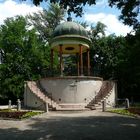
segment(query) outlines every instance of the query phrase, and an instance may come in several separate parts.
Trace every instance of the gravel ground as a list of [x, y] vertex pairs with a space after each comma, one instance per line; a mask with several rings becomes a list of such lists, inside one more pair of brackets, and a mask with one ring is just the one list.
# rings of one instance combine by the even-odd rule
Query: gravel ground
[[51, 112], [42, 114], [38, 116], [36, 116], [32, 118], [20, 121], [10, 120], [0, 120], [0, 140], [140, 140], [140, 119], [138, 118], [128, 117], [116, 114], [106, 112], [102, 112], [98, 110], [93, 110], [95, 111], [79, 111], [55, 112]]

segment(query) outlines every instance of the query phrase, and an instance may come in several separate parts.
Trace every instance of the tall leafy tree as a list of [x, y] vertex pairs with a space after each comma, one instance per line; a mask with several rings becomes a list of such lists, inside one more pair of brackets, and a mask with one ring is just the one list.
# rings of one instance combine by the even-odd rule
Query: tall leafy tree
[[[108, 0], [109, 7], [110, 6], [116, 6], [119, 10], [120, 8], [121, 12], [120, 19], [123, 20], [124, 23], [130, 25], [134, 26], [134, 28], [136, 28], [140, 26], [140, 22], [138, 18], [139, 18], [140, 14], [140, 1], [138, 0]], [[50, 0], [51, 3], [56, 2], [58, 2], [60, 6], [66, 9], [68, 9], [68, 13], [73, 12], [78, 16], [81, 16], [83, 12], [83, 6], [87, 5], [86, 4], [90, 5], [97, 4], [95, 3], [99, 1], [97, 0], [67, 0], [69, 1], [65, 0]], [[33, 2], [35, 5], [39, 5], [42, 1], [43, 0], [33, 0]], [[46, 2], [49, 0], [45, 0]]]
[[105, 31], [106, 27], [103, 23], [100, 22], [99, 21], [95, 27], [91, 26], [90, 36], [92, 43], [90, 52], [91, 52], [91, 66], [92, 73], [94, 76], [97, 75], [102, 77], [105, 79], [110, 79], [108, 78], [116, 79], [118, 78], [115, 75], [115, 71], [117, 64], [118, 66], [119, 61], [118, 59], [120, 51], [125, 45], [125, 41], [124, 37], [118, 37], [113, 34], [108, 36], [105, 35]]
[[118, 79], [119, 89], [123, 96], [131, 98], [132, 96], [135, 100], [139, 100], [140, 94], [139, 95], [140, 85], [140, 54], [140, 39], [139, 41], [140, 35], [140, 28], [136, 33], [135, 35], [129, 35], [126, 37], [126, 41], [125, 46], [121, 51], [121, 54], [119, 58], [119, 62], [117, 66], [118, 71], [117, 75]]
[[[15, 98], [22, 97], [23, 93], [23, 91], [24, 81], [29, 80], [34, 80], [39, 78], [42, 77], [50, 76], [51, 75], [50, 68], [50, 47], [48, 42], [49, 42], [52, 32], [56, 26], [61, 23], [60, 22], [64, 16], [64, 10], [60, 8], [58, 4], [51, 4], [49, 9], [48, 10], [48, 11], [43, 10], [45, 11], [39, 13], [35, 13], [32, 17], [31, 15], [25, 18], [21, 16], [6, 19], [4, 23], [4, 25], [1, 25], [0, 30], [0, 48], [2, 64], [0, 66], [0, 84], [1, 82], [0, 90], [3, 98], [4, 97]], [[56, 56], [54, 61], [55, 65], [56, 63], [55, 68], [57, 68], [57, 61]]]
[[97, 23], [95, 27], [91, 25], [91, 30], [89, 34], [90, 34], [90, 37], [93, 42], [99, 38], [103, 37], [104, 36], [105, 36], [106, 25], [102, 23], [100, 21], [98, 22]]
[[140, 29], [137, 29], [135, 35], [129, 34], [125, 37], [120, 36], [118, 37], [114, 35], [106, 36], [98, 36], [97, 34], [103, 33], [100, 27], [99, 31], [96, 25], [91, 32], [91, 38], [92, 42], [91, 51], [91, 59], [92, 73], [95, 75], [93, 76], [97, 75], [102, 77], [105, 79], [113, 79], [117, 80], [118, 86], [118, 95], [120, 98], [124, 98], [128, 97], [130, 100], [132, 96], [134, 98], [132, 99], [139, 101], [140, 93], [139, 95], [140, 81], [140, 60], [139, 56], [140, 50], [140, 40], [139, 42], [140, 34]]
[[[49, 60], [46, 62], [49, 62], [50, 56], [49, 56], [45, 54], [50, 54], [50, 49], [49, 42], [51, 39], [52, 33], [56, 27], [56, 26], [60, 24], [60, 22], [64, 20], [65, 12], [66, 11], [62, 8], [56, 3], [51, 3], [49, 6], [48, 10], [44, 9], [43, 11], [36, 13], [33, 14], [28, 16], [28, 21], [29, 25], [34, 26], [35, 30], [36, 29], [40, 39], [43, 43], [47, 44], [47, 48], [45, 45], [41, 48], [44, 53], [42, 55], [45, 60]], [[58, 64], [58, 58], [56, 53], [54, 56], [54, 70], [57, 74]], [[47, 67], [45, 68], [44, 68], [43, 72], [45, 76], [50, 75], [51, 72], [48, 71], [50, 71], [48, 67]]]
[[113, 35], [109, 35], [111, 36], [103, 37], [102, 37], [96, 40], [96, 43], [95, 41], [91, 50], [91, 59], [93, 70], [94, 73], [100, 75], [98, 76], [102, 76], [105, 79], [117, 79], [116, 74], [115, 76], [116, 70], [116, 66], [118, 65], [119, 61], [119, 56], [120, 50], [124, 47], [125, 41], [124, 37], [117, 37]]
[[140, 0], [109, 0], [109, 4], [112, 8], [112, 6], [116, 6], [117, 8], [121, 10], [121, 15], [119, 17], [123, 22], [123, 23], [131, 26], [131, 25], [135, 27], [133, 28], [139, 28], [140, 24], [139, 15], [140, 17]]
[[62, 8], [56, 3], [52, 3], [52, 5], [51, 3], [48, 10], [44, 9], [43, 11], [36, 13], [35, 13], [32, 15], [28, 16], [29, 20], [28, 18], [29, 23], [35, 27], [38, 32], [41, 39], [42, 40], [45, 42], [48, 42], [50, 39], [52, 33], [55, 28], [58, 24], [60, 24], [61, 21], [64, 20], [65, 10]]
[[3, 60], [2, 64], [0, 66], [0, 89], [1, 93], [5, 96], [11, 97], [17, 97], [17, 98], [23, 95], [23, 91], [24, 81], [29, 80], [38, 79], [41, 75], [41, 70], [45, 65], [47, 60], [42, 59], [41, 51], [39, 51], [40, 47], [45, 44], [41, 44], [36, 34], [36, 30], [34, 29], [29, 30], [25, 18], [21, 16], [19, 16], [12, 18], [7, 18], [9, 19], [5, 20], [4, 25], [1, 25], [0, 30], [0, 48], [3, 52], [2, 58]]

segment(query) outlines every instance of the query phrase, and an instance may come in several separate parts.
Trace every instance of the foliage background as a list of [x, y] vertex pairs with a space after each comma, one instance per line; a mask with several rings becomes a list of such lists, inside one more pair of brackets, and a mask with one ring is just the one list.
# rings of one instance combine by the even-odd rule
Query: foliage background
[[[26, 17], [19, 16], [11, 18], [6, 19], [3, 25], [0, 26], [0, 51], [2, 64], [0, 64], [0, 95], [1, 103], [6, 100], [11, 99], [15, 101], [19, 98], [23, 99], [24, 87], [24, 82], [30, 80], [36, 80], [45, 77], [51, 76], [50, 65], [50, 49], [49, 42], [51, 38], [51, 34], [54, 29], [64, 18], [66, 11], [61, 7], [57, 4], [51, 4], [49, 10], [45, 10], [41, 13], [35, 13], [34, 15], [30, 15]], [[98, 22], [96, 26], [91, 28], [89, 32], [89, 36], [92, 41], [90, 52], [91, 68], [91, 72], [93, 76], [98, 76], [102, 77], [106, 80], [110, 79], [113, 80], [117, 80], [118, 86], [118, 96], [121, 98], [129, 98], [139, 102], [140, 98], [140, 46], [140, 29], [138, 21], [134, 23], [126, 22], [125, 14], [124, 13], [125, 23], [129, 24], [127, 25], [134, 24], [135, 35], [129, 34], [125, 37], [119, 35], [118, 37], [113, 34], [108, 36], [105, 35], [105, 30], [106, 26], [102, 23]], [[75, 73], [75, 56], [70, 56], [64, 59], [64, 61], [67, 62], [65, 67], [71, 67], [71, 69], [65, 69], [65, 74], [67, 75]], [[58, 59], [57, 54], [55, 54], [54, 61], [54, 71], [59, 75], [58, 68]], [[84, 23], [79, 23], [86, 27], [87, 26], [86, 22]], [[113, 0], [110, 4], [112, 5], [118, 2], [117, 1], [113, 2]], [[86, 61], [86, 57], [84, 57], [84, 64]], [[122, 5], [118, 6], [123, 10]]]

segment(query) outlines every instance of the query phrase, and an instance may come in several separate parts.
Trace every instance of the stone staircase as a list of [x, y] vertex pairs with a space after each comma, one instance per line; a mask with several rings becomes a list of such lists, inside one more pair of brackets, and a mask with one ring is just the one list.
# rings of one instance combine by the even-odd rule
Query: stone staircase
[[50, 107], [54, 110], [58, 110], [62, 108], [53, 100], [45, 94], [44, 93], [40, 88], [38, 85], [38, 83], [34, 81], [28, 81], [27, 84], [28, 87], [34, 95], [36, 95], [39, 99], [45, 103], [48, 103], [49, 107]]
[[42, 85], [39, 80], [35, 82], [37, 83], [36, 84], [39, 89], [48, 97], [52, 99], [51, 100], [55, 101], [56, 100], [52, 97], [52, 93], [49, 93]]
[[93, 110], [99, 108], [101, 108], [102, 100], [107, 99], [110, 95], [112, 91], [114, 83], [113, 85], [113, 82], [109, 81], [103, 81], [102, 85], [99, 91], [95, 97], [87, 104], [86, 108], [89, 108]]
[[113, 82], [109, 81], [103, 81], [102, 85], [99, 91], [95, 97], [92, 97], [90, 102], [85, 106], [86, 105], [76, 104], [58, 104], [52, 97], [51, 93], [49, 93], [42, 87], [41, 83], [38, 82], [40, 81], [28, 81], [27, 84], [27, 86], [30, 90], [32, 94], [33, 94], [43, 102], [45, 106], [45, 103], [48, 103], [49, 109], [52, 110], [76, 110], [93, 109], [91, 110], [101, 108], [102, 100], [107, 99], [111, 94], [114, 84]]

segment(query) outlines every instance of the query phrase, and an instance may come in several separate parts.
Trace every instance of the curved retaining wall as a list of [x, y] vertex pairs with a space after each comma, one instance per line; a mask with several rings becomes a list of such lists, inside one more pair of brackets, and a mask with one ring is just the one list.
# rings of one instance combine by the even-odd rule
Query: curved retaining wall
[[56, 77], [54, 78], [48, 78], [42, 79], [41, 78], [40, 83], [44, 89], [48, 92], [52, 94], [52, 97], [56, 102], [60, 104], [71, 103], [79, 104], [80, 103], [87, 103], [91, 100], [93, 99], [100, 89], [102, 85], [102, 78], [92, 77]]

